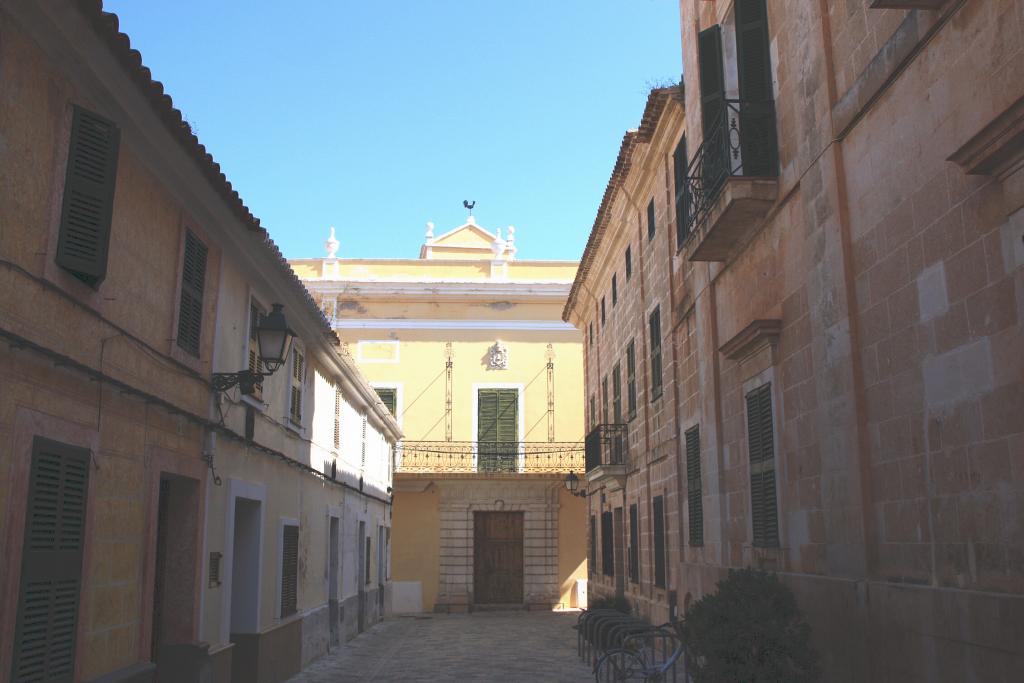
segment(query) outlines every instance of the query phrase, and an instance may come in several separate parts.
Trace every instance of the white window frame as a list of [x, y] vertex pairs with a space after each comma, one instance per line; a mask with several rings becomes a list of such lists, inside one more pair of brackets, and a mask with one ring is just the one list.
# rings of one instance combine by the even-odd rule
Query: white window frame
[[396, 391], [395, 406], [395, 419], [401, 428], [403, 421], [403, 382], [371, 382], [370, 386], [375, 389], [392, 389]]

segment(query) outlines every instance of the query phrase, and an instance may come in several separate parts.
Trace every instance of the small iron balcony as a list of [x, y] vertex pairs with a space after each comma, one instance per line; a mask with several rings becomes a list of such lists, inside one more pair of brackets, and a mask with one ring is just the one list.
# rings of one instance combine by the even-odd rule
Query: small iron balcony
[[628, 464], [628, 437], [626, 424], [603, 424], [595, 427], [585, 439], [586, 473], [601, 466], [624, 466]]
[[584, 460], [584, 451], [580, 442], [493, 442], [471, 441], [403, 441], [396, 448], [396, 473], [565, 473], [571, 471], [579, 472], [583, 470]]
[[[757, 225], [774, 203], [777, 195], [778, 149], [774, 101], [757, 102], [725, 99], [717, 101], [720, 111], [689, 164], [684, 187], [684, 210], [681, 219], [683, 241], [689, 241], [692, 234], [696, 244], [689, 260], [724, 261]], [[715, 106], [714, 101], [704, 106]]]

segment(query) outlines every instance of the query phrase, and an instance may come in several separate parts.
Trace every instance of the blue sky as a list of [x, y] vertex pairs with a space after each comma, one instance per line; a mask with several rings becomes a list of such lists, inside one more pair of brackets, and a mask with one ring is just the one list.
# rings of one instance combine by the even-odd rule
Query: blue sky
[[515, 224], [520, 258], [579, 259], [624, 132], [638, 125], [649, 87], [678, 80], [681, 66], [677, 1], [669, 0], [353, 0], [289, 3], [248, 0], [106, 0], [105, 9], [119, 14], [122, 28], [250, 207], [289, 258], [321, 256], [329, 225], [337, 226], [341, 257], [415, 258], [428, 220], [435, 222], [437, 235], [465, 221], [462, 199], [476, 200], [476, 222], [491, 229]]

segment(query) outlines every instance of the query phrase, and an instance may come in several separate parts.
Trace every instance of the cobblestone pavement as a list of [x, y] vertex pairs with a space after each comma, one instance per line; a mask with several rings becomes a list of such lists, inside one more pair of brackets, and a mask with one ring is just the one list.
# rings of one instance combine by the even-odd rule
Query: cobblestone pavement
[[594, 680], [591, 671], [576, 655], [576, 632], [571, 628], [577, 617], [576, 613], [510, 612], [481, 612], [465, 615], [429, 615], [389, 618], [315, 662], [287, 683], [334, 683], [354, 681], [479, 681], [524, 682], [544, 681], [574, 683]]

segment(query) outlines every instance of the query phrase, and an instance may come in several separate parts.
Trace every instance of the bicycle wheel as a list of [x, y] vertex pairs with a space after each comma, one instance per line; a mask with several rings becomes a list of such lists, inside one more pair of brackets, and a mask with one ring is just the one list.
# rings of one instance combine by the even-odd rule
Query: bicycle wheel
[[621, 649], [613, 649], [605, 653], [599, 660], [595, 668], [595, 682], [600, 683], [617, 683], [627, 681], [643, 681], [647, 679], [645, 663], [642, 658], [633, 652]]

